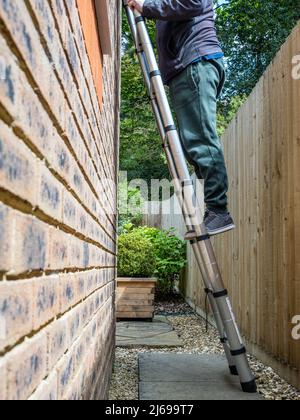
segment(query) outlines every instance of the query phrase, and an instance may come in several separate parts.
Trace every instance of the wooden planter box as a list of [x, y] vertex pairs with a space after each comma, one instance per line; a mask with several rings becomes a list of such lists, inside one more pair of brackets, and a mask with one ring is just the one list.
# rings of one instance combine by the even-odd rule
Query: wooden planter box
[[154, 307], [155, 287], [158, 280], [151, 278], [117, 278], [117, 319], [153, 319], [154, 315]]

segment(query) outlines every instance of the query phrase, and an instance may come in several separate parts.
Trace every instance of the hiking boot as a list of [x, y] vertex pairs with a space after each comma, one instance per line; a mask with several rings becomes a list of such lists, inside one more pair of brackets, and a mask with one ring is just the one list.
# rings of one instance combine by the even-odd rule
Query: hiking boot
[[205, 214], [204, 221], [206, 227], [209, 235], [212, 236], [227, 232], [232, 230], [235, 229], [235, 225], [232, 217], [230, 213], [226, 212], [220, 212], [211, 210], [207, 210]]

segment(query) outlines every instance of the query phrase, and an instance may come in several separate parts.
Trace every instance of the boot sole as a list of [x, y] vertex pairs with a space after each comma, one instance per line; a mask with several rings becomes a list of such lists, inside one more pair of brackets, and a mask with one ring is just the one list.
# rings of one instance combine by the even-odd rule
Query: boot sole
[[224, 233], [228, 232], [235, 229], [237, 227], [233, 224], [227, 226], [214, 230], [213, 231], [208, 229], [208, 234], [211, 236], [215, 236]]

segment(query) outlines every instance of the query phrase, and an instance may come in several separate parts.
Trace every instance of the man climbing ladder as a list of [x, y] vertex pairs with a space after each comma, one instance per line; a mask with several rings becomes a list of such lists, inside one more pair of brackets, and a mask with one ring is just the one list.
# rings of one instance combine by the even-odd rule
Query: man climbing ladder
[[[187, 159], [194, 167], [198, 178], [205, 180], [205, 201], [207, 208], [204, 219], [207, 230], [210, 235], [215, 235], [234, 229], [234, 222], [228, 211], [228, 177], [222, 148], [217, 132], [216, 116], [217, 108], [217, 100], [225, 83], [225, 73], [222, 50], [216, 34], [213, 5], [213, 0], [129, 0], [129, 6], [137, 10], [145, 17], [157, 19], [157, 41], [161, 73], [165, 84], [169, 85], [171, 98], [176, 115], [178, 123], [182, 145]], [[186, 239], [191, 239], [195, 236], [193, 231], [187, 233]]]
[[207, 225], [202, 220], [201, 208], [196, 197], [193, 184], [184, 155], [183, 149], [167, 98], [163, 83], [144, 18], [136, 8], [129, 8], [129, 1], [133, 4], [130, 0], [123, 0], [136, 49], [145, 83], [151, 102], [152, 108], [162, 140], [169, 167], [174, 183], [175, 191], [182, 209], [184, 219], [187, 226], [192, 232], [189, 239], [204, 281], [205, 288], [215, 319], [220, 336], [220, 340], [224, 348], [231, 374], [239, 376], [243, 392], [253, 393], [257, 390], [255, 381], [248, 362], [247, 353], [232, 310], [230, 300], [221, 275], [207, 229]]

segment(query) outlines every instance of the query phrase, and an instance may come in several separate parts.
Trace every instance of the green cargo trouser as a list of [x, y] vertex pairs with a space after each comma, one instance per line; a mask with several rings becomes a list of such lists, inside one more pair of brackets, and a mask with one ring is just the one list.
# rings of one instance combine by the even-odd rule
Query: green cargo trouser
[[217, 100], [223, 88], [225, 80], [225, 71], [223, 59], [214, 59], [207, 61], [203, 60], [192, 64], [170, 82], [170, 92], [171, 98], [177, 119], [183, 148], [187, 159], [195, 168], [197, 177], [205, 181], [205, 201], [207, 208], [215, 210], [227, 211], [228, 201], [227, 195], [228, 189], [228, 179], [223, 150], [217, 132], [216, 116], [217, 112]]

